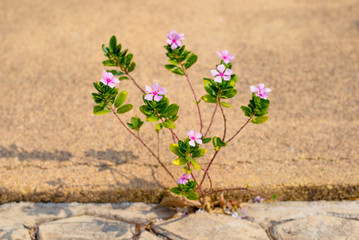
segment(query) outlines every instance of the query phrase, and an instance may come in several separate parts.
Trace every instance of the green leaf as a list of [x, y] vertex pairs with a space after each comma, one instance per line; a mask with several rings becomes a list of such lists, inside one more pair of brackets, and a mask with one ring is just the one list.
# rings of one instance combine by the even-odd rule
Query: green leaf
[[261, 116], [259, 117], [258, 117], [251, 121], [251, 122], [256, 124], [260, 124], [265, 122], [269, 119], [268, 116]]
[[211, 138], [204, 138], [203, 140], [202, 138], [203, 144], [205, 144], [211, 141]]
[[220, 102], [221, 105], [227, 108], [229, 108], [234, 107], [229, 104], [225, 102]]
[[277, 198], [277, 195], [275, 194], [271, 196], [271, 199], [274, 200]]
[[209, 95], [205, 95], [200, 98], [203, 99], [205, 102], [210, 103], [217, 103], [217, 98], [214, 97]]
[[179, 64], [177, 60], [173, 59], [169, 59], [169, 62], [174, 65], [178, 65]]
[[184, 65], [186, 69], [190, 68], [197, 60], [198, 59], [197, 55], [193, 54], [192, 53], [190, 57], [189, 57]]
[[177, 114], [179, 110], [179, 106], [176, 104], [173, 104], [169, 105], [166, 109], [163, 114], [163, 116], [168, 118], [173, 116], [177, 115]]
[[193, 192], [188, 192], [190, 193], [186, 193], [185, 196], [187, 198], [190, 200], [198, 200], [199, 199], [199, 195], [197, 193]]
[[186, 156], [186, 159], [191, 162], [192, 166], [193, 164], [194, 169], [199, 170], [200, 170], [200, 166], [195, 159], [189, 156]]
[[107, 54], [108, 53], [107, 49], [106, 49], [104, 44], [102, 44], [102, 50]]
[[176, 144], [172, 143], [171, 145], [170, 143], [170, 150], [175, 154], [180, 157], [183, 157], [183, 154], [180, 152], [178, 144]]
[[106, 60], [102, 62], [104, 66], [116, 66], [116, 65], [115, 61], [110, 60]]
[[226, 99], [232, 98], [237, 94], [237, 90], [233, 88], [229, 88], [231, 89], [227, 89], [222, 92], [221, 97], [221, 98]]
[[129, 77], [125, 76], [121, 76], [119, 79], [120, 81], [125, 80], [129, 80]]
[[103, 115], [110, 112], [112, 111], [106, 107], [101, 106], [97, 105], [93, 107], [93, 114], [98, 115]]
[[221, 147], [225, 147], [226, 145], [227, 144], [220, 139], [222, 138], [217, 137], [213, 137], [212, 140], [213, 146], [214, 146], [216, 151], [218, 151]]
[[188, 160], [187, 162], [186, 158], [181, 157], [177, 159], [172, 162], [173, 164], [177, 166], [181, 166], [187, 164]]
[[232, 80], [236, 83], [239, 79], [239, 77], [235, 75], [232, 77]]
[[157, 122], [159, 119], [157, 116], [153, 115], [148, 117], [147, 116], [146, 121], [151, 122]]
[[127, 65], [129, 65], [133, 57], [133, 53], [132, 55], [131, 53], [127, 55], [125, 61]]
[[126, 123], [130, 129], [135, 129], [135, 127], [130, 123]]
[[114, 52], [116, 50], [117, 44], [117, 40], [115, 36], [112, 36], [109, 43], [109, 47], [111, 52]]
[[252, 110], [249, 108], [245, 106], [241, 106], [241, 108], [245, 114], [245, 116], [250, 117], [252, 113]]
[[153, 114], [153, 110], [148, 106], [147, 105], [143, 105], [139, 107], [139, 109], [145, 116], [149, 117]]
[[194, 158], [198, 158], [203, 156], [207, 151], [207, 149], [200, 148], [196, 150], [192, 153], [192, 157]]
[[174, 129], [176, 126], [175, 125], [171, 120], [167, 119], [163, 122], [163, 126], [170, 129]]
[[120, 76], [125, 74], [121, 71], [113, 70], [106, 70], [106, 71], [111, 73], [115, 76]]
[[158, 123], [155, 125], [156, 131], [158, 131], [162, 130], [163, 126], [162, 123]]
[[176, 74], [180, 75], [184, 75], [184, 74], [183, 70], [179, 67], [174, 65], [165, 65], [165, 68], [171, 71]]
[[115, 102], [114, 104], [116, 108], [117, 108], [123, 104], [127, 98], [128, 93], [125, 89], [124, 91], [120, 92], [116, 98]]
[[185, 188], [186, 192], [191, 192], [195, 190], [196, 186], [196, 182], [194, 181], [188, 181], [186, 185], [185, 184]]
[[216, 97], [217, 95], [217, 93], [216, 88], [212, 82], [212, 80], [204, 79], [203, 84], [205, 89], [207, 93], [213, 97]]
[[128, 72], [132, 72], [134, 70], [136, 66], [135, 62], [132, 62], [129, 67], [128, 70]]
[[126, 104], [122, 106], [117, 109], [117, 113], [120, 114], [126, 113], [126, 112], [130, 111], [133, 107], [133, 105], [131, 104]]
[[175, 194], [178, 195], [182, 195], [182, 189], [178, 187], [173, 187], [175, 188], [171, 188], [170, 191]]

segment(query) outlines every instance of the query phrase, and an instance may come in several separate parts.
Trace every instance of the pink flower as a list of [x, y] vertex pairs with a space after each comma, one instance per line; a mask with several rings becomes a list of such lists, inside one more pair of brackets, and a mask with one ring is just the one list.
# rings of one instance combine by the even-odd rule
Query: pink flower
[[228, 54], [230, 53], [226, 50], [222, 50], [220, 54], [220, 52], [217, 52], [217, 55], [223, 59], [224, 63], [228, 64], [230, 61], [234, 59], [234, 56], [232, 54]]
[[190, 139], [189, 144], [190, 145], [194, 147], [195, 146], [195, 142], [199, 143], [197, 144], [202, 144], [202, 138], [201, 140], [202, 135], [201, 133], [197, 131], [195, 132], [194, 130], [190, 130], [187, 134], [189, 138]]
[[159, 101], [164, 97], [159, 95], [163, 95], [167, 92], [165, 88], [160, 88], [160, 85], [156, 83], [152, 85], [153, 91], [150, 86], [146, 86], [146, 90], [149, 94], [148, 93], [145, 97], [146, 100], [151, 101], [154, 99], [157, 103]]
[[176, 31], [172, 31], [168, 34], [167, 35], [168, 39], [166, 41], [170, 46], [171, 44], [171, 49], [173, 50], [177, 48], [182, 46], [182, 41], [180, 40], [184, 40], [184, 33], [180, 33], [179, 35]]
[[187, 184], [189, 178], [190, 179], [191, 179], [191, 175], [189, 174], [184, 174], [184, 175], [180, 177], [177, 181], [178, 184], [185, 184], [183, 185]]
[[263, 99], [267, 99], [268, 97], [268, 93], [272, 91], [270, 88], [264, 88], [264, 84], [262, 83], [260, 84], [258, 84], [257, 87], [253, 86], [250, 86], [250, 91], [256, 94], [256, 96], [257, 96]]
[[102, 74], [102, 77], [100, 81], [105, 85], [108, 85], [109, 87], [114, 88], [116, 84], [120, 82], [118, 78], [115, 78], [113, 74], [104, 70]]
[[228, 81], [232, 78], [231, 77], [232, 71], [230, 69], [226, 69], [224, 65], [222, 64], [218, 66], [217, 65], [217, 70], [212, 70], [210, 71], [213, 77], [215, 77], [214, 80], [216, 82], [221, 83], [223, 77], [223, 80]]

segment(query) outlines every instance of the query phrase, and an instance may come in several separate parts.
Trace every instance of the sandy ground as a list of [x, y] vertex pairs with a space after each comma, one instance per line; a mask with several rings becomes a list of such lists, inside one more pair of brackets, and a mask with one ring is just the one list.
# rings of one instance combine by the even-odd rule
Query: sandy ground
[[[250, 97], [249, 86], [263, 82], [273, 90], [270, 97], [269, 121], [262, 125], [249, 125], [218, 157], [211, 171], [212, 178], [217, 186], [243, 186], [247, 183], [260, 189], [281, 189], [282, 199], [312, 199], [302, 194], [293, 198], [294, 191], [286, 194], [284, 189], [321, 188], [325, 199], [327, 186], [345, 190], [346, 197], [359, 196], [359, 113], [359, 2], [350, 0], [336, 1], [283, 0], [273, 1], [153, 1], [0, 1], [0, 84], [0, 164], [2, 201], [7, 201], [8, 196], [27, 196], [32, 193], [58, 191], [78, 195], [85, 195], [92, 191], [108, 189], [153, 189], [173, 185], [157, 163], [134, 138], [127, 134], [112, 115], [96, 116], [92, 114], [93, 101], [90, 94], [93, 90], [92, 82], [101, 78], [103, 54], [100, 44], [107, 43], [111, 35], [116, 35], [120, 42], [133, 53], [137, 67], [133, 75], [142, 87], [157, 82], [166, 87], [170, 101], [181, 104], [176, 131], [180, 138], [185, 138], [187, 130], [199, 128], [195, 106], [185, 78], [174, 75], [162, 66], [167, 63], [164, 47], [167, 32], [174, 30], [185, 33], [185, 45], [199, 56], [198, 62], [188, 71], [199, 96], [206, 94], [202, 85], [202, 77], [210, 77], [210, 71], [218, 62], [216, 51], [227, 49], [234, 54], [233, 71], [240, 77], [237, 97], [228, 102], [236, 107], [225, 110], [228, 120], [228, 133], [230, 137], [246, 120], [239, 106], [247, 104]], [[128, 101], [138, 106], [122, 118], [127, 122], [135, 113], [141, 115], [137, 107], [141, 104], [140, 93], [128, 80], [118, 86], [129, 91]], [[176, 158], [168, 149], [170, 134], [163, 131], [161, 151], [162, 160], [180, 177], [181, 170], [170, 164]], [[155, 148], [154, 124], [148, 123], [143, 128], [142, 137]], [[217, 113], [211, 135], [221, 135], [223, 125], [221, 116]], [[214, 107], [210, 104], [200, 104], [207, 126]], [[213, 151], [208, 144], [209, 152], [200, 163], [204, 168]]]

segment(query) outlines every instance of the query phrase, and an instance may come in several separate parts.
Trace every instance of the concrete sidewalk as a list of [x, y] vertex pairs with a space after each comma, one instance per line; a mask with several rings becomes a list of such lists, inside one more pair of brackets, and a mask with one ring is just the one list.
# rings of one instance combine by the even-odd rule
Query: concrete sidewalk
[[[197, 1], [185, 0], [180, 3], [136, 0], [132, 1], [66, 1], [19, 0], [0, 2], [0, 97], [0, 202], [23, 201], [56, 201], [100, 202], [139, 201], [158, 202], [165, 188], [173, 186], [163, 170], [136, 140], [127, 134], [112, 115], [96, 116], [92, 114], [93, 101], [91, 97], [93, 90], [92, 82], [99, 80], [103, 69], [101, 43], [107, 43], [112, 35], [116, 35], [120, 42], [133, 53], [137, 67], [133, 74], [142, 87], [157, 82], [166, 87], [170, 101], [182, 105], [175, 131], [180, 138], [185, 138], [187, 130], [199, 128], [194, 105], [185, 78], [174, 75], [162, 66], [167, 63], [164, 47], [167, 32], [174, 30], [185, 33], [185, 45], [199, 56], [199, 60], [189, 71], [195, 89], [200, 96], [205, 94], [202, 78], [211, 76], [210, 71], [219, 61], [216, 51], [227, 49], [235, 55], [233, 70], [240, 78], [237, 86], [238, 96], [229, 102], [235, 108], [225, 109], [228, 120], [228, 136], [232, 135], [246, 120], [240, 108], [250, 97], [249, 86], [263, 82], [273, 90], [270, 97], [269, 121], [262, 125], [250, 125], [220, 153], [211, 170], [211, 176], [216, 187], [243, 187], [248, 183], [252, 188], [268, 193], [277, 194], [279, 199], [288, 200], [348, 199], [359, 196], [359, 97], [359, 26], [358, 22], [359, 2], [351, 0], [327, 0], [311, 1], [279, 0], [273, 1], [255, 0]], [[129, 80], [119, 83], [119, 88], [129, 90], [128, 101], [136, 107], [122, 118], [127, 122], [136, 114], [144, 118], [137, 108], [141, 103], [140, 93]], [[170, 164], [176, 158], [168, 149], [171, 137], [165, 130], [162, 135], [161, 158], [177, 177], [181, 175], [181, 169]], [[154, 124], [146, 123], [140, 135], [155, 149]], [[221, 116], [217, 114], [210, 136], [222, 135], [223, 124]], [[200, 103], [207, 127], [214, 107], [213, 105]], [[209, 151], [199, 163], [205, 167], [214, 151], [208, 146]], [[249, 198], [239, 192], [237, 198]]]
[[359, 234], [359, 201], [353, 201], [331, 202], [320, 201], [316, 202], [285, 202], [250, 204], [242, 208], [242, 218], [237, 214], [209, 213], [199, 210], [195, 213], [188, 215], [171, 209], [143, 203], [93, 204], [63, 203], [59, 204], [47, 203], [34, 203], [26, 202], [5, 204], [0, 206], [0, 239], [13, 240], [59, 240], [82, 239], [94, 240], [135, 239], [144, 240], [167, 239], [173, 240], [238, 239], [248, 240], [253, 239], [278, 239], [335, 240], [339, 239], [356, 240]]

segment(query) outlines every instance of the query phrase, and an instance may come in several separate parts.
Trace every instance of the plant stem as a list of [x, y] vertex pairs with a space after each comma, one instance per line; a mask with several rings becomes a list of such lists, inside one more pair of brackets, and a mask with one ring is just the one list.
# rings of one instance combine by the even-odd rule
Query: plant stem
[[222, 140], [224, 142], [226, 134], [227, 129], [226, 126], [226, 119], [223, 108], [222, 107], [220, 103], [220, 101], [218, 101], [218, 106], [219, 106], [222, 113], [223, 118], [224, 122], [224, 132]]
[[265, 198], [271, 200], [271, 197], [270, 197], [266, 195], [250, 189], [246, 188], [228, 188], [226, 189], [222, 189], [208, 192], [205, 196], [206, 196], [217, 193], [225, 191], [232, 191], [236, 190], [247, 191], [260, 195], [260, 196]]
[[176, 183], [178, 183], [172, 174], [160, 160], [158, 156], [145, 144], [141, 137], [137, 136], [128, 128], [120, 118], [116, 112], [109, 103], [108, 105], [109, 107], [113, 113], [123, 126], [128, 132], [140, 141], [143, 145], [152, 155], [158, 162], [166, 171]]
[[211, 127], [216, 113], [218, 105], [216, 103], [214, 111], [212, 115], [210, 123], [204, 135], [204, 139], [205, 138], [209, 131]]
[[[203, 197], [205, 194], [203, 190], [196, 180], [196, 179], [193, 173], [192, 172], [191, 170], [191, 175], [193, 179], [196, 183], [198, 188], [200, 191]], [[190, 169], [190, 163], [187, 163], [188, 169], [189, 171]]]
[[249, 123], [252, 118], [250, 117], [242, 127], [227, 141], [227, 144], [236, 137], [243, 128]]
[[160, 139], [159, 132], [157, 132], [157, 155], [160, 160]]
[[211, 160], [210, 161], [209, 165], [207, 167], [207, 169], [206, 169], [204, 174], [200, 183], [200, 185], [201, 187], [203, 183], [207, 174], [208, 174], [208, 171], [214, 160], [219, 151], [220, 150], [216, 151], [215, 152]]
[[140, 87], [132, 76], [126, 71], [125, 72], [125, 73], [133, 82], [138, 89], [144, 94], [146, 94], [144, 90]]
[[203, 126], [202, 116], [201, 113], [198, 101], [197, 102], [197, 97], [195, 92], [191, 83], [187, 72], [181, 62], [180, 64], [182, 69], [186, 77], [188, 83], [192, 91], [197, 108], [200, 122], [200, 132], [202, 132]]

